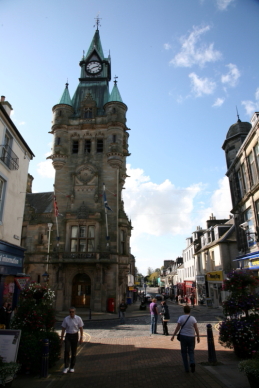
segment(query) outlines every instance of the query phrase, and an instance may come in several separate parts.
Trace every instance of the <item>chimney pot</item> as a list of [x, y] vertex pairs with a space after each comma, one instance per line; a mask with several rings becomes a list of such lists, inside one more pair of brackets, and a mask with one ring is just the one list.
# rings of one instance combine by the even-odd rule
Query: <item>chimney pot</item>
[[1, 96], [1, 102], [4, 102], [5, 100], [5, 96]]

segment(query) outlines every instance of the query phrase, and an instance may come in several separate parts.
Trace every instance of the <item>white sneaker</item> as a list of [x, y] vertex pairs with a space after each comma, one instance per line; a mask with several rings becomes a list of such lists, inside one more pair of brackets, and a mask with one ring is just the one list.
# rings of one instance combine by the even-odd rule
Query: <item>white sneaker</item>
[[74, 373], [75, 372], [74, 368], [72, 368], [68, 371], [71, 373]]
[[66, 374], [69, 370], [69, 368], [64, 368], [63, 370], [63, 374]]

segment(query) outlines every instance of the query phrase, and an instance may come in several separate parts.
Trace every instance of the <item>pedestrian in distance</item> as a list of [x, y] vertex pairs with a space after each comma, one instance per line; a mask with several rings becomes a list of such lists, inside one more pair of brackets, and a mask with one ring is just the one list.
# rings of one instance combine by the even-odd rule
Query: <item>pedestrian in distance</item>
[[[69, 315], [63, 320], [62, 325], [61, 340], [63, 343], [64, 333], [66, 332], [65, 340], [64, 361], [64, 366], [63, 373], [67, 373], [68, 371], [72, 373], [75, 371], [74, 366], [75, 366], [77, 349], [78, 343], [78, 333], [80, 330], [80, 338], [79, 340], [80, 344], [83, 343], [83, 328], [84, 324], [80, 316], [75, 315], [75, 308], [71, 307], [69, 310]], [[70, 357], [70, 351], [71, 353], [71, 360]]]
[[195, 298], [193, 294], [192, 294], [190, 298], [192, 308], [193, 307], [194, 309], [195, 303]]
[[3, 302], [3, 304], [1, 308], [0, 309], [0, 328], [2, 329], [6, 329], [7, 317], [7, 302]]
[[120, 324], [125, 324], [125, 313], [128, 306], [127, 305], [124, 300], [122, 300], [119, 306], [119, 312]]
[[157, 303], [156, 305], [157, 300], [154, 298], [153, 298], [151, 303], [150, 304], [151, 323], [150, 329], [150, 333], [153, 334], [157, 334], [157, 328], [158, 312]]
[[178, 295], [176, 295], [175, 300], [176, 304], [178, 304]]
[[[173, 341], [180, 328], [180, 333], [181, 353], [184, 366], [185, 372], [189, 373], [189, 365], [190, 363], [191, 372], [194, 373], [195, 371], [195, 359], [194, 355], [195, 341], [195, 332], [197, 336], [197, 342], [200, 342], [199, 332], [196, 319], [190, 315], [190, 310], [191, 312], [190, 306], [184, 306], [184, 314], [178, 318], [177, 326], [173, 335], [170, 340]], [[188, 355], [189, 357], [189, 363], [188, 360]]]
[[162, 301], [161, 304], [162, 308], [161, 309], [160, 315], [161, 315], [163, 330], [163, 335], [169, 336], [168, 335], [168, 329], [167, 324], [170, 319], [170, 316], [168, 307], [166, 303], [166, 301]]

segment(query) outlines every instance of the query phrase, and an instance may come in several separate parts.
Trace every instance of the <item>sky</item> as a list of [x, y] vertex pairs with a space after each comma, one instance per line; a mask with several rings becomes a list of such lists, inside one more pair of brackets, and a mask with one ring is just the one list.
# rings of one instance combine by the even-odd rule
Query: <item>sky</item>
[[242, 121], [250, 121], [253, 113], [259, 110], [259, 58], [257, 44], [259, 33], [259, 0], [130, 0], [0, 0], [1, 59], [0, 64], [0, 92], [13, 107], [12, 119], [36, 157], [30, 162], [29, 173], [34, 177], [33, 192], [52, 192], [55, 172], [50, 161], [45, 159], [51, 153], [52, 135], [48, 133], [51, 129], [52, 107], [58, 103], [68, 79], [70, 95], [74, 95], [80, 74], [79, 62], [82, 58], [83, 50], [87, 51], [95, 31], [94, 25], [97, 14], [101, 18], [100, 35], [105, 57], [110, 51], [112, 62], [112, 77], [118, 76], [118, 87], [123, 101], [128, 106], [127, 125], [130, 129], [129, 146], [130, 155], [127, 159], [127, 179], [123, 193], [126, 211], [132, 222], [131, 252], [136, 257], [136, 265], [140, 273], [146, 275], [148, 267], [160, 268], [165, 260], [175, 260], [186, 246], [186, 239], [199, 226], [205, 228], [207, 220], [212, 213], [219, 219], [230, 217], [231, 204], [224, 152], [221, 148], [229, 127], [237, 121], [237, 110]]

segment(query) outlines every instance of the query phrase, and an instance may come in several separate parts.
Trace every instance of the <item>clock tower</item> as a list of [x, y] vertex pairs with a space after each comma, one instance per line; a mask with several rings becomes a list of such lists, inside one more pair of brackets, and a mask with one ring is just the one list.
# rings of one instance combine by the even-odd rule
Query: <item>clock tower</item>
[[[35, 281], [44, 267], [48, 270], [50, 286], [56, 290], [56, 310], [66, 310], [71, 305], [90, 308], [94, 311], [115, 311], [121, 299], [132, 296], [128, 289], [128, 279], [133, 279], [135, 259], [130, 252], [131, 223], [124, 210], [122, 192], [126, 177], [126, 159], [128, 155], [128, 128], [126, 124], [127, 107], [123, 101], [115, 78], [111, 93], [109, 87], [111, 76], [111, 58], [104, 56], [97, 22], [97, 28], [89, 48], [79, 63], [80, 69], [79, 83], [72, 98], [67, 83], [59, 101], [53, 108], [53, 118], [51, 132], [53, 139], [52, 153], [49, 157], [55, 170], [54, 193], [28, 194], [24, 220], [30, 244], [27, 248], [26, 263], [26, 270]], [[42, 231], [42, 252], [37, 249], [37, 238]], [[52, 223], [51, 231], [46, 229], [46, 213], [48, 213], [48, 223]], [[36, 205], [36, 196], [41, 194], [41, 204]], [[30, 215], [39, 212], [36, 222]], [[54, 207], [50, 209], [50, 199], [52, 194]]]

